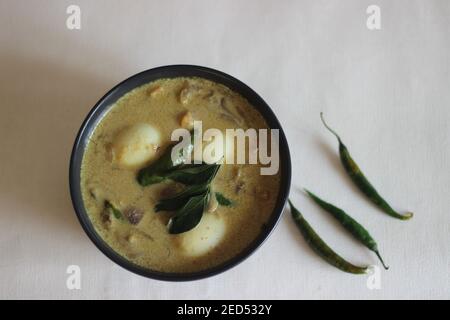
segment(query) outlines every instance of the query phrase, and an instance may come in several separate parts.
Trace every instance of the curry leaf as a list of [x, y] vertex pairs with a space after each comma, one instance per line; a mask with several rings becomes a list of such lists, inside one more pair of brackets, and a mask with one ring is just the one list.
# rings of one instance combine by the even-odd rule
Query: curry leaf
[[153, 184], [161, 182], [166, 179], [165, 174], [169, 171], [173, 169], [177, 166], [172, 160], [171, 155], [171, 148], [168, 148], [162, 156], [158, 160], [147, 167], [144, 168], [139, 171], [137, 177], [138, 182], [143, 186], [147, 186]]
[[138, 179], [139, 183], [143, 186], [146, 186], [159, 183], [164, 181], [165, 179], [166, 181], [166, 177], [164, 176], [153, 174], [148, 174], [142, 173], [144, 174], [139, 174]]
[[222, 193], [216, 192], [215, 191], [215, 196], [219, 204], [219, 205], [226, 206], [233, 206], [234, 204], [235, 203], [231, 200], [225, 197]]
[[196, 226], [200, 221], [210, 197], [210, 191], [211, 183], [221, 166], [216, 164], [211, 165], [207, 164], [199, 165], [187, 165], [168, 174], [167, 178], [187, 184], [193, 184], [174, 196], [160, 200], [155, 207], [156, 212], [164, 210], [169, 211], [177, 210], [168, 225], [169, 233], [174, 234], [185, 232], [190, 230]]
[[161, 182], [167, 178], [167, 174], [173, 170], [180, 166], [185, 162], [192, 151], [193, 147], [193, 139], [194, 135], [191, 131], [191, 141], [186, 148], [186, 155], [181, 148], [178, 156], [174, 159], [172, 159], [172, 150], [175, 145], [171, 147], [166, 149], [163, 155], [157, 160], [153, 163], [139, 171], [137, 176], [137, 180], [140, 185], [145, 186]]
[[208, 190], [209, 186], [208, 184], [202, 184], [198, 185], [193, 185], [188, 187], [181, 192], [171, 197], [163, 199], [158, 202], [155, 207], [155, 212], [162, 211], [170, 211], [177, 210], [184, 206], [188, 202], [189, 198], [198, 195], [205, 193]]
[[167, 174], [167, 178], [171, 179], [175, 181], [190, 185], [194, 184], [198, 184], [209, 183], [213, 180], [220, 166], [216, 164], [202, 164], [200, 165], [195, 165], [183, 167], [173, 171]]
[[105, 203], [105, 209], [108, 214], [112, 214], [115, 218], [119, 220], [123, 220], [123, 216], [120, 210], [119, 210], [113, 206], [110, 202], [106, 200]]
[[185, 232], [190, 230], [197, 226], [201, 219], [207, 203], [209, 199], [209, 191], [203, 194], [195, 196], [190, 198], [184, 206], [175, 213], [175, 214], [170, 220], [168, 224], [169, 234], [177, 234]]

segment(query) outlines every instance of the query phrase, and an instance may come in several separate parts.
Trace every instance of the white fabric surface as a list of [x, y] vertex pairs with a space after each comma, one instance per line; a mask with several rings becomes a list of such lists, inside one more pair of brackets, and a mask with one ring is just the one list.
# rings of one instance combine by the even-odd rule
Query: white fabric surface
[[[384, 1], [260, 1], [193, 1], [24, 1], [0, 0], [0, 298], [143, 298], [147, 299], [274, 298], [300, 299], [383, 298], [450, 298], [450, 226], [449, 209], [450, 171], [448, 167], [450, 152], [450, 1]], [[219, 69], [241, 79], [259, 93], [275, 111], [286, 132], [294, 165], [291, 197], [317, 231], [341, 254], [355, 263], [377, 263], [376, 257], [344, 233], [334, 221], [303, 196], [300, 188], [307, 187], [344, 208], [365, 225], [379, 242], [380, 250], [392, 270], [381, 273], [381, 290], [369, 290], [366, 285], [367, 276], [348, 275], [329, 266], [310, 251], [295, 228], [287, 211], [270, 239], [248, 260], [226, 273], [204, 280], [185, 283], [169, 283], [150, 280], [123, 270], [100, 253], [85, 235], [75, 217], [68, 194], [68, 165], [72, 144], [80, 124], [94, 103], [113, 85], [133, 74], [152, 67], [178, 63], [197, 64]], [[366, 201], [346, 177], [337, 158], [337, 142], [323, 127], [319, 119], [319, 111], [324, 111], [328, 121], [341, 135], [359, 165], [396, 209], [411, 209], [416, 215], [411, 221], [403, 222], [384, 215]], [[66, 9], [69, 4], [80, 5], [82, 13], [82, 29], [74, 32], [66, 28]], [[366, 9], [371, 3], [381, 6], [381, 30], [371, 31], [366, 28]], [[82, 272], [81, 290], [67, 290], [66, 285], [66, 267], [79, 264]]]

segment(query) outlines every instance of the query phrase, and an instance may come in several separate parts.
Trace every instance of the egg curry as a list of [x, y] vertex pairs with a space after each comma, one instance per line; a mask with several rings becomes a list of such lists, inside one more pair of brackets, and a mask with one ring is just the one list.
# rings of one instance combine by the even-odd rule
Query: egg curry
[[[183, 273], [195, 272], [217, 266], [236, 256], [252, 243], [263, 229], [274, 209], [279, 190], [280, 174], [260, 175], [260, 164], [182, 165], [163, 172], [153, 170], [173, 146], [171, 135], [176, 128], [192, 129], [194, 121], [201, 121], [203, 128], [216, 128], [223, 132], [227, 129], [268, 129], [268, 125], [260, 113], [241, 95], [218, 83], [201, 78], [172, 78], [158, 80], [139, 87], [122, 96], [105, 114], [91, 134], [83, 157], [81, 173], [81, 185], [83, 201], [89, 217], [97, 232], [113, 250], [135, 264], [155, 271]], [[153, 171], [146, 181], [149, 167]], [[223, 154], [227, 153], [229, 148], [224, 146]]]

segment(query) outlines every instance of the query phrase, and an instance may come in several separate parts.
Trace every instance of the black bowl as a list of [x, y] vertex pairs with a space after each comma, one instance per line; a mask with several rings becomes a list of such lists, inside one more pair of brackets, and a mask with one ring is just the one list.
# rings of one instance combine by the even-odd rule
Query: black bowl
[[[150, 278], [169, 281], [183, 281], [194, 280], [213, 276], [229, 269], [246, 259], [259, 247], [270, 234], [276, 225], [281, 215], [289, 193], [291, 178], [291, 165], [289, 149], [284, 133], [274, 113], [262, 98], [245, 84], [229, 75], [219, 71], [205, 67], [189, 65], [170, 65], [144, 71], [129, 78], [117, 85], [104, 96], [100, 100], [91, 110], [82, 124], [75, 141], [71, 156], [69, 174], [71, 198], [75, 211], [84, 230], [96, 246], [108, 257], [116, 263], [126, 269], [137, 274]], [[269, 220], [259, 236], [245, 249], [238, 255], [222, 264], [212, 268], [192, 273], [168, 273], [156, 271], [137, 265], [118, 254], [104, 241], [96, 231], [88, 216], [81, 196], [80, 179], [80, 169], [86, 145], [91, 134], [102, 117], [117, 100], [125, 94], [135, 88], [155, 80], [163, 78], [174, 78], [177, 77], [199, 77], [220, 83], [239, 93], [249, 101], [265, 118], [270, 128], [279, 130], [279, 138], [281, 185], [275, 207]]]

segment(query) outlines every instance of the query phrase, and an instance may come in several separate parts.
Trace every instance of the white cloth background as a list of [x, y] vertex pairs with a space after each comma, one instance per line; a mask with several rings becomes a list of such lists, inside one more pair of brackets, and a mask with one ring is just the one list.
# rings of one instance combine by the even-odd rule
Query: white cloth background
[[[389, 1], [385, 0], [323, 1], [206, 1], [201, 0], [169, 1], [0, 1], [0, 298], [191, 298], [195, 299], [212, 298], [450, 298], [450, 223], [449, 212], [450, 171], [448, 166], [450, 151], [450, 1]], [[71, 147], [80, 124], [91, 107], [113, 85], [133, 74], [152, 67], [177, 63], [197, 64], [219, 69], [241, 79], [259, 93], [273, 109], [284, 127], [290, 145], [293, 164], [292, 199], [327, 242], [353, 263], [377, 263], [376, 257], [344, 233], [334, 221], [302, 195], [301, 188], [307, 187], [344, 208], [365, 225], [379, 242], [380, 250], [392, 270], [381, 273], [381, 290], [369, 290], [366, 285], [367, 276], [348, 275], [332, 268], [310, 251], [295, 228], [287, 211], [270, 239], [248, 260], [226, 273], [206, 280], [184, 283], [169, 283], [150, 280], [133, 274], [115, 265], [98, 251], [83, 232], [72, 209], [68, 191], [68, 166]], [[337, 143], [319, 121], [319, 111], [324, 111], [329, 123], [339, 132], [363, 170], [396, 208], [413, 210], [416, 215], [411, 221], [403, 222], [386, 216], [368, 203], [345, 176], [337, 157]], [[79, 4], [82, 15], [82, 29], [74, 32], [66, 28], [66, 9], [69, 4]], [[82, 272], [82, 290], [66, 289], [66, 267], [79, 264]], [[366, 9], [371, 3], [381, 7], [381, 30], [371, 31], [366, 28]]]

